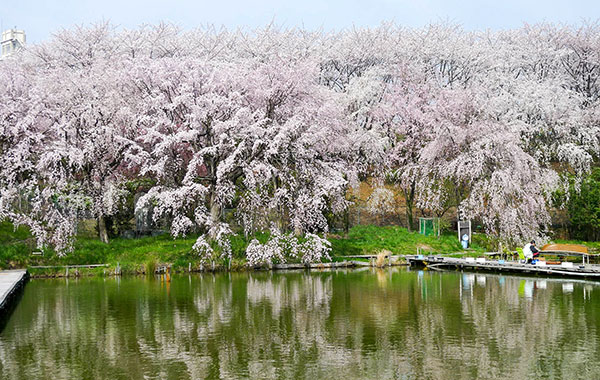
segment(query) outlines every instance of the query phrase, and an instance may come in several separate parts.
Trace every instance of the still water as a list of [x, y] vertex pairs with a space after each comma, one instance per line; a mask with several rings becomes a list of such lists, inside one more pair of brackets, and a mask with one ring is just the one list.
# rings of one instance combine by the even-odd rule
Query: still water
[[102, 278], [71, 280], [32, 280], [26, 286], [23, 296], [0, 334], [0, 379], [339, 379], [600, 379], [600, 282], [572, 281], [452, 272], [442, 273], [393, 269], [343, 270], [324, 272], [268, 272], [174, 276], [169, 284], [156, 277]]

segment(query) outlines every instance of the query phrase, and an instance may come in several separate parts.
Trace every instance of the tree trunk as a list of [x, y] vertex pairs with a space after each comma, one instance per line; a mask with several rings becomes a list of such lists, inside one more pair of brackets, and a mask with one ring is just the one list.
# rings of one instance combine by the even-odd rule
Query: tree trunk
[[105, 217], [102, 215], [98, 217], [98, 227], [99, 237], [102, 242], [107, 244], [109, 241], [106, 225]]
[[349, 207], [346, 207], [346, 208], [343, 215], [344, 231], [344, 237], [348, 237], [350, 225], [350, 212]]
[[210, 199], [210, 208], [211, 220], [213, 223], [217, 223], [220, 221], [221, 213], [221, 208], [217, 200], [215, 195], [213, 194]]
[[414, 218], [413, 216], [414, 212], [415, 188], [416, 186], [414, 182], [412, 182], [409, 189], [403, 189], [403, 194], [405, 199], [406, 207], [406, 211], [407, 223], [408, 231], [414, 231]]
[[413, 207], [412, 203], [408, 203], [407, 201], [406, 208], [407, 225], [408, 231], [413, 231], [414, 220], [413, 213]]

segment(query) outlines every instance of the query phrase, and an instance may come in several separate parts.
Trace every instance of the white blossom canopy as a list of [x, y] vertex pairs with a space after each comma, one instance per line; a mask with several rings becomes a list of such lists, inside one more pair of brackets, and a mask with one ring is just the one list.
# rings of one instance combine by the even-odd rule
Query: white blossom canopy
[[[315, 233], [329, 231], [327, 214], [338, 214], [348, 208], [347, 191], [361, 176], [392, 177], [410, 203], [435, 212], [454, 202], [460, 215], [481, 220], [487, 232], [516, 243], [544, 232], [550, 224], [549, 199], [565, 174], [583, 175], [597, 161], [600, 145], [600, 30], [597, 24], [567, 27], [544, 24], [497, 32], [466, 32], [453, 25], [437, 24], [421, 29], [405, 29], [389, 23], [373, 29], [355, 29], [332, 33], [270, 27], [252, 32], [220, 30], [210, 27], [185, 32], [167, 24], [120, 31], [108, 24], [62, 31], [50, 42], [32, 46], [0, 64], [0, 218], [31, 226], [40, 246], [51, 245], [61, 252], [69, 251], [78, 221], [84, 217], [102, 218], [116, 213], [127, 193], [125, 183], [142, 177], [152, 183], [136, 205], [140, 210], [152, 204], [154, 220], [169, 220], [172, 236], [199, 232], [197, 251], [230, 255], [229, 236], [241, 230], [248, 234], [271, 229], [275, 240], [291, 245], [287, 232], [310, 234], [307, 241], [326, 246]], [[249, 250], [256, 261], [268, 261], [280, 254], [280, 248], [254, 242]], [[392, 209], [390, 195], [380, 190], [370, 206]], [[256, 253], [261, 249], [273, 253], [264, 257]]]

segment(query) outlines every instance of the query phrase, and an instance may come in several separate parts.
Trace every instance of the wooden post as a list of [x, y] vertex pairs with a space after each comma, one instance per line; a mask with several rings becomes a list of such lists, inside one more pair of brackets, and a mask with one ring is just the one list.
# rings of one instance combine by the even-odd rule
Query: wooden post
[[[459, 242], [462, 241], [461, 228], [461, 222], [465, 223], [465, 227], [468, 226], [468, 233], [469, 239], [468, 244], [469, 242], [469, 248], [472, 244], [472, 224], [470, 219], [467, 221], [458, 221], [457, 230]], [[468, 221], [468, 225], [467, 223]]]
[[471, 222], [470, 218], [468, 222], [469, 232], [469, 248], [471, 245], [471, 241], [472, 231]]

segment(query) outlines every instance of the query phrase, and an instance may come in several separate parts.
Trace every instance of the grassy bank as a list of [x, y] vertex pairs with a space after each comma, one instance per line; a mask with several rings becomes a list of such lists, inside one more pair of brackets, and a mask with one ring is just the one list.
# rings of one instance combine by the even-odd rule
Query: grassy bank
[[[113, 273], [117, 265], [123, 273], [136, 273], [149, 272], [163, 264], [170, 264], [174, 271], [186, 271], [191, 263], [192, 269], [199, 269], [202, 264], [198, 256], [191, 251], [196, 237], [174, 239], [167, 235], [134, 239], [115, 238], [107, 245], [97, 239], [81, 237], [76, 240], [74, 252], [61, 257], [51, 250], [46, 251], [41, 255], [32, 255], [35, 250], [34, 242], [26, 228], [15, 229], [9, 223], [1, 223], [0, 228], [0, 268], [30, 268], [34, 266], [54, 266], [104, 264], [109, 264], [108, 268], [78, 269], [79, 274], [95, 274], [109, 272]], [[357, 226], [352, 228], [347, 236], [329, 235], [332, 246], [332, 256], [375, 254], [385, 249], [395, 254], [414, 254], [419, 246], [424, 252], [438, 253], [453, 253], [462, 250], [454, 234], [437, 237], [426, 237], [397, 226], [380, 227], [370, 226]], [[242, 236], [234, 236], [232, 240], [233, 256], [231, 267], [240, 268], [244, 266], [245, 251], [249, 241]], [[33, 274], [61, 275], [65, 272], [64, 268], [46, 268], [42, 269], [30, 269]], [[228, 262], [216, 262], [217, 267], [229, 266]], [[477, 246], [473, 252], [482, 251]]]
[[[396, 254], [416, 254], [417, 248], [419, 248], [426, 253], [449, 254], [463, 251], [455, 233], [447, 233], [439, 237], [428, 236], [424, 236], [416, 232], [408, 232], [407, 229], [397, 226], [370, 226], [356, 226], [351, 228], [347, 236], [330, 235], [330, 240], [332, 244], [332, 255], [337, 256], [371, 254], [375, 254], [384, 249]], [[476, 241], [469, 253], [480, 253], [485, 250], [482, 245]]]
[[[140, 273], [150, 271], [162, 264], [168, 264], [176, 271], [187, 270], [190, 263], [195, 270], [201, 267], [200, 257], [191, 251], [196, 237], [174, 239], [167, 235], [129, 239], [117, 238], [111, 240], [109, 244], [104, 244], [97, 239], [80, 237], [75, 242], [73, 252], [61, 257], [51, 250], [44, 251], [43, 255], [35, 255], [31, 253], [37, 250], [29, 233], [26, 228], [20, 228], [15, 231], [11, 225], [3, 222], [0, 226], [0, 269], [17, 268], [30, 268], [34, 266], [54, 266], [104, 264], [109, 264], [109, 268], [79, 269], [80, 274], [95, 274], [114, 271], [117, 265], [123, 274]], [[232, 267], [241, 267], [244, 263], [243, 256], [248, 242], [242, 237], [235, 236], [232, 240], [234, 258], [231, 263]], [[64, 269], [30, 269], [32, 274], [62, 274]], [[219, 262], [216, 266], [222, 266], [229, 263]]]
[[[75, 251], [62, 258], [50, 250], [41, 255], [33, 255], [32, 251], [36, 250], [32, 239], [27, 229], [21, 227], [15, 231], [9, 223], [1, 223], [0, 228], [0, 268], [30, 268], [31, 274], [54, 276], [67, 274], [64, 268], [54, 268], [32, 269], [33, 266], [53, 266], [62, 267], [70, 265], [108, 264], [107, 268], [77, 269], [79, 275], [93, 275], [113, 273], [118, 266], [123, 274], [151, 272], [159, 266], [165, 264], [170, 265], [173, 271], [187, 271], [190, 264], [193, 270], [201, 269], [201, 259], [191, 250], [196, 237], [174, 239], [167, 235], [134, 239], [116, 238], [107, 245], [94, 238], [78, 238], [75, 243]], [[415, 254], [418, 248], [425, 253], [440, 254], [452, 254], [478, 256], [491, 247], [485, 235], [475, 234], [473, 247], [467, 251], [463, 251], [454, 233], [448, 233], [438, 237], [424, 236], [397, 226], [354, 226], [346, 236], [332, 234], [328, 236], [332, 244], [332, 256], [337, 261], [343, 256], [353, 255], [374, 254], [386, 249], [394, 254]], [[234, 236], [232, 240], [233, 257], [231, 269], [240, 269], [245, 267], [245, 251], [249, 240], [241, 236]], [[556, 241], [563, 243], [585, 244], [597, 253], [600, 243], [594, 242]], [[218, 269], [228, 267], [229, 263], [224, 261], [214, 263]], [[262, 235], [261, 240], [266, 239], [266, 235]]]

